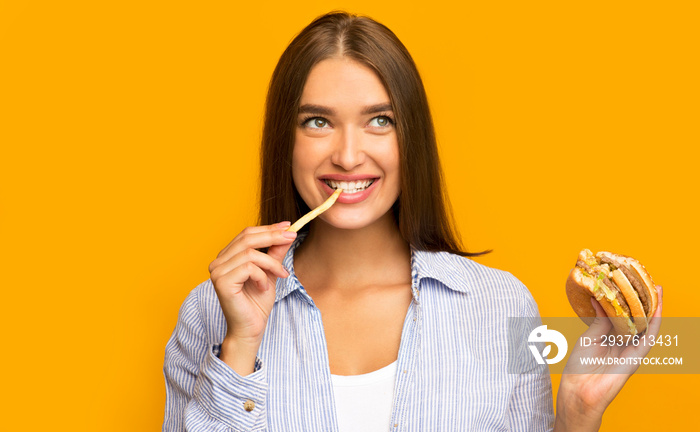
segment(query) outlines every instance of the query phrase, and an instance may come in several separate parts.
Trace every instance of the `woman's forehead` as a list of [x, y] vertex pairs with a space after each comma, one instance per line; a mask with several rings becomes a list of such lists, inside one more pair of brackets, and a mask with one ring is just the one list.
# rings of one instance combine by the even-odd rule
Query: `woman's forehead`
[[309, 105], [332, 107], [348, 105], [366, 107], [389, 103], [390, 98], [387, 91], [376, 73], [368, 67], [356, 61], [346, 57], [336, 57], [318, 62], [311, 70], [305, 84], [300, 102], [300, 106]]

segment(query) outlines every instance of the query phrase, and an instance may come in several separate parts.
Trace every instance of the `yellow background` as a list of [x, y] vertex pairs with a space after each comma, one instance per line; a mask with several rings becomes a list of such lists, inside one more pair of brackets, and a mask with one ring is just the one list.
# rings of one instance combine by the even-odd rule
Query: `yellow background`
[[[164, 404], [163, 348], [176, 322], [177, 310], [188, 292], [208, 277], [207, 265], [239, 230], [254, 222], [257, 187], [257, 153], [264, 97], [271, 72], [284, 47], [311, 19], [334, 8], [367, 14], [391, 27], [411, 51], [423, 76], [435, 119], [448, 186], [459, 227], [469, 250], [495, 249], [477, 261], [512, 272], [529, 286], [544, 316], [571, 316], [563, 284], [580, 248], [606, 249], [637, 256], [666, 289], [664, 314], [668, 316], [698, 316], [699, 286], [688, 270], [695, 267], [700, 234], [698, 205], [699, 119], [698, 12], [695, 2], [601, 1], [467, 1], [462, 3], [366, 1], [325, 2], [139, 1], [0, 2], [0, 173], [1, 309], [3, 390], [0, 405], [4, 430], [145, 431], [160, 429]], [[680, 429], [696, 417], [698, 376], [634, 376], [606, 413], [603, 430]]]

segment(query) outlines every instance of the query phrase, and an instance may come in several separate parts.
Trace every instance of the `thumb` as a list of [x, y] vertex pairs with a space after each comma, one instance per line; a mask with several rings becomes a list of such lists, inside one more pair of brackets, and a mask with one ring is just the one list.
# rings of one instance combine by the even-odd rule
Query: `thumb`
[[602, 334], [607, 334], [610, 330], [612, 326], [611, 322], [608, 318], [604, 310], [597, 300], [593, 297], [591, 297], [591, 302], [594, 309], [596, 313], [596, 317], [590, 327], [591, 331]]
[[267, 254], [275, 259], [280, 262], [282, 262], [285, 256], [293, 243], [293, 242], [281, 245], [274, 245], [269, 248]]

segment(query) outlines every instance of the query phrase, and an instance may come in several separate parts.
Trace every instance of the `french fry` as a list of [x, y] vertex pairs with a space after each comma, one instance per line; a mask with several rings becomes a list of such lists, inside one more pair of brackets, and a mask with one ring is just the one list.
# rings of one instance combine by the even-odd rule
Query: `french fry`
[[342, 192], [342, 189], [339, 188], [323, 203], [319, 206], [308, 213], [299, 219], [286, 230], [289, 231], [298, 232], [302, 227], [315, 218], [330, 208], [336, 201], [339, 196]]

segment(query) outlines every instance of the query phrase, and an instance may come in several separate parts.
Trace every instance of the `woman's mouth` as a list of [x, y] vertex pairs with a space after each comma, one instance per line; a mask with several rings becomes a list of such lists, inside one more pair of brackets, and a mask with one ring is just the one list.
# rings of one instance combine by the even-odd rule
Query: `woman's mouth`
[[339, 181], [328, 179], [322, 179], [330, 188], [334, 189], [342, 189], [344, 194], [352, 194], [364, 191], [372, 185], [376, 179], [369, 179], [353, 181]]

